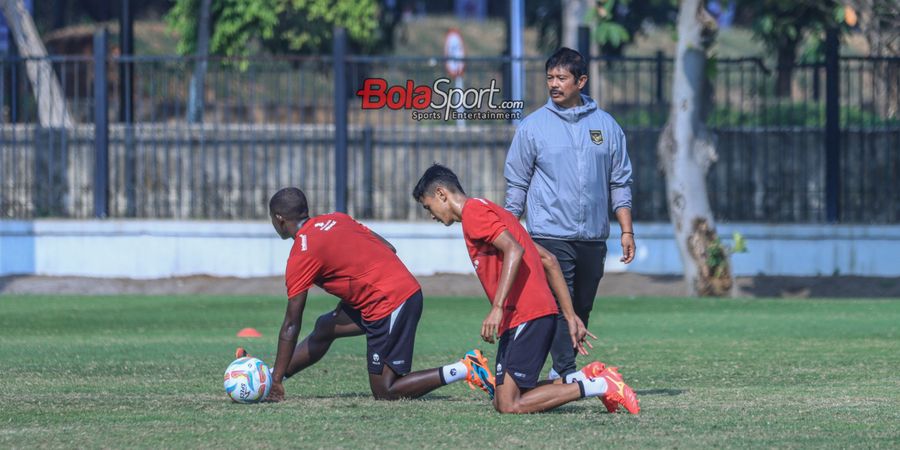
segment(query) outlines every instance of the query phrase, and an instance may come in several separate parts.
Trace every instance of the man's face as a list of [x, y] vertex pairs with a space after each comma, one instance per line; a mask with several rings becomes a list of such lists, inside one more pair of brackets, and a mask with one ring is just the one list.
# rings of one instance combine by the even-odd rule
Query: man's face
[[577, 80], [572, 73], [563, 67], [553, 67], [547, 73], [547, 83], [549, 94], [553, 102], [561, 107], [567, 108], [577, 106], [580, 102], [580, 92], [586, 82], [587, 77], [583, 75]]
[[293, 237], [287, 228], [286, 222], [281, 215], [272, 213], [270, 213], [272, 224], [276, 232], [284, 241]]
[[445, 226], [449, 226], [453, 224], [452, 213], [449, 202], [445, 193], [440, 188], [431, 194], [426, 194], [418, 200], [422, 205], [424, 209], [430, 213], [432, 219], [445, 225]]

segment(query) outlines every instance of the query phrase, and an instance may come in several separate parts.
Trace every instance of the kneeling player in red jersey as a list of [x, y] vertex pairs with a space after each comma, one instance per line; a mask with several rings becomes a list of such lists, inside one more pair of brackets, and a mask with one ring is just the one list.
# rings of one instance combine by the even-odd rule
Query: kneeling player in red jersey
[[[460, 361], [438, 368], [411, 372], [415, 333], [422, 310], [423, 297], [418, 282], [395, 254], [394, 246], [346, 214], [334, 213], [309, 218], [307, 200], [302, 191], [296, 188], [286, 188], [277, 192], [270, 200], [269, 207], [272, 223], [277, 233], [284, 239], [294, 239], [285, 274], [288, 304], [279, 336], [276, 359], [272, 373], [273, 385], [268, 400], [281, 401], [285, 394], [283, 380], [314, 364], [324, 356], [335, 339], [366, 334], [368, 367], [371, 389], [376, 399], [416, 398], [449, 383], [465, 379], [471, 384], [493, 394], [493, 380], [487, 368], [487, 361], [478, 350], [469, 351]], [[297, 345], [301, 322], [309, 288], [314, 284], [341, 299], [335, 310], [319, 317], [312, 332]], [[245, 356], [246, 352], [239, 348], [236, 357]]]
[[568, 376], [564, 385], [537, 381], [555, 334], [557, 307], [551, 288], [568, 323], [573, 346], [586, 355], [585, 336], [589, 334], [574, 312], [569, 292], [557, 260], [550, 252], [535, 244], [516, 218], [501, 207], [487, 200], [467, 197], [455, 174], [447, 168], [436, 164], [426, 171], [413, 190], [413, 197], [431, 213], [433, 219], [448, 226], [461, 221], [465, 241], [476, 272], [492, 304], [491, 311], [483, 322], [481, 334], [485, 342], [493, 343], [499, 334], [496, 370], [494, 406], [500, 413], [529, 413], [545, 411], [584, 397], [599, 397], [610, 412], [614, 412], [620, 404], [633, 414], [639, 413], [638, 399], [632, 389], [625, 384], [616, 368], [606, 368], [601, 362], [595, 362]]

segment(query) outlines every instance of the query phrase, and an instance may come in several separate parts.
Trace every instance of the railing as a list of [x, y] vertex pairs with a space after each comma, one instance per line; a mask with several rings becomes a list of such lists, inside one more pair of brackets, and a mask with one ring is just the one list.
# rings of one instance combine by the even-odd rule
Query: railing
[[[504, 195], [503, 163], [515, 125], [506, 120], [469, 122], [414, 120], [410, 110], [363, 110], [357, 92], [366, 78], [384, 78], [389, 85], [429, 85], [446, 76], [443, 58], [342, 55], [347, 125], [335, 120], [335, 57], [209, 58], [204, 84], [202, 124], [187, 124], [188, 93], [196, 57], [113, 57], [48, 57], [65, 95], [66, 106], [77, 124], [71, 129], [41, 127], [26, 65], [34, 60], [13, 57], [0, 61], [0, 209], [4, 218], [57, 217], [265, 218], [265, 201], [279, 186], [296, 185], [306, 190], [316, 211], [325, 212], [341, 205], [357, 216], [384, 219], [424, 219], [410, 195], [413, 183], [429, 164], [438, 161], [457, 169], [469, 191], [500, 201]], [[707, 122], [718, 138], [718, 159], [707, 176], [712, 204], [718, 220], [770, 222], [826, 222], [826, 65], [796, 65], [788, 91], [778, 92], [777, 70], [754, 58], [716, 60], [711, 64], [712, 97]], [[840, 105], [840, 221], [851, 223], [896, 223], [900, 215], [900, 58], [841, 58], [837, 97]], [[660, 54], [650, 58], [594, 58], [588, 91], [625, 129], [634, 172], [634, 216], [639, 221], [667, 221], [664, 181], [658, 168], [655, 144], [668, 113], [673, 62]], [[488, 88], [493, 80], [503, 100], [523, 100], [525, 114], [545, 104], [544, 58], [525, 58], [525, 98], [509, 99], [509, 57], [467, 59], [462, 85], [467, 88]], [[333, 149], [344, 132], [346, 137], [346, 159]], [[106, 75], [101, 92], [94, 88], [98, 68]], [[108, 129], [108, 145], [98, 148], [97, 135]], [[95, 123], [99, 111], [108, 112], [106, 123]], [[106, 197], [93, 198], [96, 190], [105, 185]], [[346, 160], [346, 176], [337, 169]]]

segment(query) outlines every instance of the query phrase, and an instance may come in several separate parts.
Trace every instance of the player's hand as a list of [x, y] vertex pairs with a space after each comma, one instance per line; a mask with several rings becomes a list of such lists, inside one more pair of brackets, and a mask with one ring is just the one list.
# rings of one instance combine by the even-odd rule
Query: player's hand
[[496, 337], [502, 317], [502, 309], [500, 308], [492, 307], [491, 310], [483, 322], [482, 326], [481, 335], [482, 339], [487, 342], [493, 344], [495, 341]]
[[284, 400], [285, 394], [285, 390], [282, 383], [278, 382], [274, 382], [270, 390], [269, 394], [266, 398], [265, 402], [280, 402]]
[[588, 355], [587, 347], [593, 349], [592, 344], [587, 339], [588, 336], [596, 340], [596, 336], [587, 330], [582, 321], [579, 317], [574, 316], [570, 318], [567, 317], [568, 327], [573, 346], [577, 350], [579, 354]]
[[620, 261], [627, 264], [633, 261], [635, 253], [635, 248], [636, 248], [633, 234], [627, 233], [623, 233], [621, 236], [621, 244], [623, 252], [623, 255]]

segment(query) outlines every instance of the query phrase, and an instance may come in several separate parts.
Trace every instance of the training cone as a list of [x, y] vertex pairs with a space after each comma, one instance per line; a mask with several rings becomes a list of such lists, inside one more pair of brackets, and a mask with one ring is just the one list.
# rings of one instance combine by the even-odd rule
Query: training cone
[[237, 333], [237, 337], [256, 338], [262, 337], [260, 332], [253, 328], [244, 328]]

